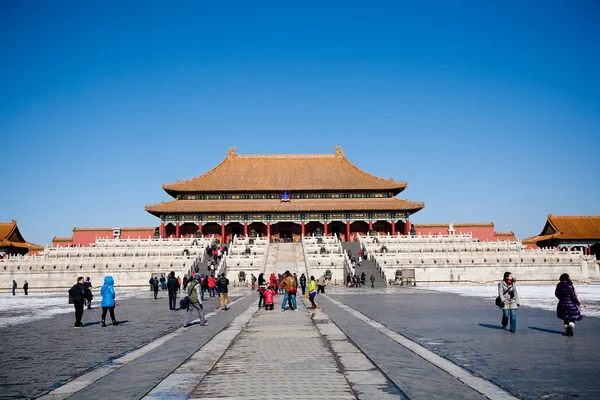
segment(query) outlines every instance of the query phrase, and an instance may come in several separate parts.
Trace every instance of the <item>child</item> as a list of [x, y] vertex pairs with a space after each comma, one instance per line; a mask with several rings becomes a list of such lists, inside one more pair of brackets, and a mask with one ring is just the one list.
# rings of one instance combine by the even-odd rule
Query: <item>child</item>
[[274, 298], [275, 292], [270, 285], [264, 293], [265, 301], [265, 309], [268, 310], [273, 310], [274, 308]]

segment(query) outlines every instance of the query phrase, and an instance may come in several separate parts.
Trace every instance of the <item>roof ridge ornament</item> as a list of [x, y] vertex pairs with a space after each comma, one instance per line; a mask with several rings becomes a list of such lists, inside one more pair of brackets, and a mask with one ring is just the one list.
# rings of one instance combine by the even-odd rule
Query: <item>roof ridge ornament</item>
[[236, 155], [236, 146], [230, 146], [229, 150], [227, 152], [227, 157], [234, 156]]
[[334, 154], [337, 156], [344, 156], [344, 151], [342, 147], [343, 146], [338, 146], [334, 145]]

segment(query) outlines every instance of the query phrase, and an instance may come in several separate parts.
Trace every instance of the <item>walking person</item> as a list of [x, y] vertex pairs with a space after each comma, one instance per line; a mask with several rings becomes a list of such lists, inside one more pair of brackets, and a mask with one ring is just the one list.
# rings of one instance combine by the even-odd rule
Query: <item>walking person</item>
[[375, 278], [373, 274], [370, 277], [371, 287], [374, 288], [374, 286]]
[[79, 328], [83, 325], [82, 322], [82, 318], [84, 310], [84, 302], [87, 290], [84, 284], [84, 277], [78, 277], [75, 285], [71, 287], [68, 292], [74, 305], [75, 311], [75, 323], [74, 328]]
[[318, 279], [317, 284], [317, 293], [320, 293], [325, 294], [326, 278], [324, 274]]
[[573, 336], [574, 334], [575, 321], [580, 321], [583, 317], [580, 312], [581, 303], [579, 299], [568, 274], [564, 273], [559, 277], [559, 282], [556, 287], [555, 291], [555, 295], [559, 300], [557, 307], [557, 317], [563, 321], [566, 333], [566, 336]]
[[314, 276], [311, 275], [310, 278], [308, 289], [309, 299], [311, 303], [311, 309], [316, 309], [317, 305], [315, 301], [315, 298], [317, 294], [317, 283], [315, 280]]
[[302, 290], [302, 294], [303, 296], [305, 295], [306, 283], [307, 280], [305, 275], [306, 274], [302, 273], [300, 278], [299, 280], [300, 286]]
[[13, 280], [12, 287], [12, 295], [15, 296], [15, 293], [17, 288], [17, 284], [16, 280]]
[[188, 327], [192, 315], [194, 311], [198, 312], [201, 326], [207, 326], [208, 324], [205, 319], [202, 302], [200, 298], [200, 275], [196, 274], [193, 279], [188, 282], [187, 290], [188, 300], [188, 309], [184, 318], [183, 327]]
[[228, 290], [229, 280], [225, 277], [225, 273], [222, 273], [220, 278], [218, 281], [217, 285], [219, 293], [220, 299], [221, 309], [224, 310], [229, 310], [228, 305]]
[[26, 295], [28, 295], [28, 283], [25, 279], [23, 287], [24, 293]]
[[157, 297], [159, 289], [159, 282], [157, 278], [155, 276], [152, 280], [151, 278], [151, 283], [153, 290], [154, 295], [154, 299], [157, 299]]
[[100, 293], [102, 298], [101, 303], [102, 309], [101, 326], [106, 327], [105, 319], [106, 317], [107, 311], [109, 312], [113, 325], [116, 326], [120, 323], [116, 320], [114, 311], [115, 307], [115, 301], [114, 280], [112, 276], [106, 276], [104, 279], [104, 283], [101, 289]]
[[502, 326], [505, 330], [510, 321], [510, 331], [514, 333], [516, 330], [516, 311], [519, 306], [519, 297], [514, 278], [511, 273], [507, 271], [504, 273], [503, 280], [498, 285], [498, 295], [502, 304], [502, 310], [503, 314], [502, 319]]
[[176, 312], [176, 304], [177, 292], [179, 289], [179, 283], [175, 275], [174, 271], [171, 271], [167, 280], [167, 285], [169, 301], [169, 309]]
[[86, 296], [87, 308], [88, 310], [91, 309], [91, 302], [93, 298], [92, 289], [92, 284], [90, 280], [90, 277], [87, 277], [85, 282], [84, 283], [85, 287], [86, 286], [87, 291]]

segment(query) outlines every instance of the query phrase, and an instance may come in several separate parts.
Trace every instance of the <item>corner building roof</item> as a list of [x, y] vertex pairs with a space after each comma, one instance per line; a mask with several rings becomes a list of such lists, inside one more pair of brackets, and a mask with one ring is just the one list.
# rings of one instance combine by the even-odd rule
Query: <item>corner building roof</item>
[[407, 183], [393, 180], [380, 178], [363, 171], [352, 163], [345, 157], [342, 148], [335, 146], [335, 154], [297, 155], [237, 155], [234, 147], [229, 150], [225, 159], [218, 165], [211, 170], [200, 176], [185, 181], [162, 185], [163, 189], [174, 198], [180, 193], [221, 192], [279, 192], [285, 189], [292, 192], [305, 191], [347, 191], [368, 190], [391, 191], [396, 195], [406, 188]]

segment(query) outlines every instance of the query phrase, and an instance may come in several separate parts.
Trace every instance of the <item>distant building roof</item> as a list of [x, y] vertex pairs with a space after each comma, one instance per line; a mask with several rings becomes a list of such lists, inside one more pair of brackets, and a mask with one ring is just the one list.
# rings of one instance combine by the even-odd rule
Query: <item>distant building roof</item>
[[35, 244], [26, 242], [19, 230], [17, 224], [16, 220], [13, 219], [11, 222], [4, 223], [0, 221], [0, 248], [14, 248], [26, 252], [30, 250], [40, 250], [44, 247]]
[[[490, 223], [453, 223], [453, 227], [456, 228], [483, 227], [494, 227], [494, 225], [491, 221]], [[414, 223], [413, 225], [415, 229], [436, 228], [449, 228], [449, 223], [436, 223], [426, 224]]]
[[555, 239], [560, 240], [592, 239], [596, 240], [600, 239], [600, 216], [554, 216], [549, 212], [545, 226], [540, 234], [529, 239], [537, 242]]
[[292, 191], [342, 191], [374, 190], [389, 191], [398, 194], [407, 187], [406, 182], [401, 182], [390, 179], [379, 178], [360, 169], [346, 158], [342, 149], [336, 146], [334, 154], [292, 155], [237, 155], [234, 147], [229, 150], [225, 159], [211, 170], [197, 177], [180, 182], [163, 185], [163, 189], [174, 198], [178, 193], [209, 192], [245, 192], [268, 191], [278, 192], [283, 190]]

